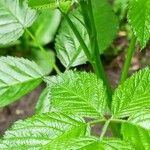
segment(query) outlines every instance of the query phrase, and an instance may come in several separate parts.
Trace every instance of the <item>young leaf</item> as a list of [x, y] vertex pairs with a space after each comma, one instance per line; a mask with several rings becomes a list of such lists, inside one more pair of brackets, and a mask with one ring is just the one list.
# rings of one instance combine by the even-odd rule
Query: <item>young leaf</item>
[[47, 149], [46, 150], [50, 149], [57, 150], [64, 150], [62, 149], [69, 150], [134, 150], [134, 148], [127, 143], [123, 141], [116, 139], [109, 139], [101, 141], [99, 141], [99, 139], [92, 137], [85, 137], [81, 138], [79, 138], [68, 140], [67, 142], [63, 142], [59, 141], [59, 143], [57, 142], [56, 144], [55, 142], [50, 144], [51, 145], [47, 145]]
[[[49, 89], [50, 90], [49, 101], [49, 110], [52, 106], [52, 110], [56, 110], [62, 112], [66, 114], [70, 114], [71, 113], [86, 117], [97, 117], [99, 118], [103, 116], [104, 112], [108, 111], [107, 110], [106, 104], [107, 98], [106, 89], [103, 84], [103, 82], [99, 79], [98, 79], [96, 75], [92, 73], [80, 72], [69, 71], [56, 77], [49, 78], [48, 82], [50, 83]], [[47, 98], [44, 99], [47, 101]], [[46, 110], [48, 109], [46, 106]]]
[[42, 11], [42, 13], [35, 22], [32, 26], [32, 28], [31, 29], [36, 38], [42, 45], [46, 45], [47, 44], [53, 40], [59, 26], [61, 18], [61, 15], [59, 11], [58, 10], [52, 11], [46, 10], [48, 11]]
[[116, 89], [113, 96], [112, 109], [113, 113], [115, 117], [126, 117], [131, 115], [139, 111], [141, 111], [141, 109], [150, 108], [150, 69], [148, 68], [144, 68], [146, 69], [141, 70], [128, 79], [121, 85]]
[[29, 6], [36, 9], [40, 10], [47, 9], [54, 9], [59, 8], [63, 11], [65, 12], [68, 11], [69, 7], [70, 8], [72, 1], [73, 0], [28, 0], [29, 2]]
[[94, 19], [96, 27], [97, 33], [97, 38], [99, 46], [100, 53], [102, 53], [112, 42], [115, 37], [116, 37], [118, 29], [118, 19], [113, 11], [111, 7], [106, 0], [91, 0], [93, 11]]
[[13, 102], [18, 99], [32, 90], [41, 83], [41, 80], [44, 75], [39, 68], [35, 63], [26, 59], [21, 58], [7, 57], [0, 57], [0, 107], [1, 107], [5, 106]]
[[148, 110], [145, 110], [141, 111], [135, 114], [129, 118], [127, 122], [129, 123], [127, 123], [122, 125], [122, 131], [123, 137], [126, 141], [127, 140], [133, 144], [137, 150], [149, 150], [150, 148], [150, 111]]
[[137, 38], [140, 43], [141, 47], [143, 48], [145, 47], [147, 43], [150, 38], [150, 0], [130, 0], [129, 5], [128, 19], [133, 29], [134, 33], [135, 34]]
[[82, 120], [82, 119], [74, 117], [70, 115], [68, 116], [58, 113], [47, 113], [38, 116], [34, 116], [24, 121], [19, 121], [14, 124], [12, 128], [7, 131], [6, 132], [3, 138], [2, 144], [5, 146], [4, 150], [7, 149], [21, 149], [19, 150], [28, 149], [34, 149], [38, 150], [40, 149], [44, 149], [45, 146], [58, 138], [62, 137], [66, 137], [66, 141], [70, 137], [75, 137], [73, 138], [80, 137], [86, 134], [87, 126]]
[[27, 7], [26, 0], [12, 0], [14, 1], [6, 0], [0, 0], [0, 44], [2, 45], [7, 44], [16, 40], [24, 33], [24, 29], [31, 26], [34, 21], [35, 20], [37, 15], [36, 11], [32, 10]]

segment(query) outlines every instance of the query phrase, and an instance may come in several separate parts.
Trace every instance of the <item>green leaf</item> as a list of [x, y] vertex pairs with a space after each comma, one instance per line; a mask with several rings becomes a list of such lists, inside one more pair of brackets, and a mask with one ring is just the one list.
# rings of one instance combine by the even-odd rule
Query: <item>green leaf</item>
[[142, 128], [134, 126], [130, 124], [124, 124], [122, 127], [122, 129], [123, 139], [130, 142], [132, 144], [133, 144], [136, 150], [149, 150], [150, 148], [150, 132], [146, 130], [145, 130]]
[[[83, 64], [87, 61], [87, 57], [86, 57], [82, 48], [78, 40], [72, 30], [68, 24], [66, 20], [65, 19], [62, 23], [60, 28], [59, 33], [56, 38], [56, 42], [55, 45], [57, 53], [57, 55], [63, 65], [67, 68], [74, 67]], [[69, 16], [72, 21], [75, 25], [80, 33], [80, 34], [84, 40], [88, 48], [89, 46], [90, 48], [90, 44], [89, 37], [86, 30], [83, 22], [83, 18], [80, 13], [79, 10], [75, 10], [69, 14]]]
[[93, 11], [94, 18], [97, 32], [97, 38], [99, 46], [100, 53], [101, 53], [111, 44], [113, 40], [116, 36], [118, 31], [118, 28], [119, 24], [118, 19], [113, 11], [111, 7], [106, 0], [91, 0]]
[[[58, 57], [62, 63], [66, 68], [74, 67], [83, 64], [87, 61], [87, 57], [85, 55], [80, 43], [71, 29], [66, 20], [64, 20], [59, 31], [59, 33], [56, 38], [56, 48]], [[110, 45], [114, 38], [117, 32], [118, 26], [118, 21], [108, 3], [104, 0], [100, 1], [95, 1], [96, 0], [92, 1], [93, 5], [93, 10], [97, 32], [98, 37], [97, 35], [99, 45], [99, 49], [100, 53], [103, 53], [106, 48]], [[80, 9], [76, 9], [78, 10], [73, 10], [69, 15], [69, 16], [71, 20], [74, 24], [79, 32], [85, 43], [91, 52], [91, 49], [89, 37], [86, 29], [85, 26], [82, 14], [81, 15]], [[101, 10], [101, 13], [99, 13], [99, 10]]]
[[135, 114], [128, 119], [128, 123], [123, 124], [122, 127], [121, 131], [123, 135], [123, 137], [126, 141], [127, 140], [133, 144], [137, 150], [149, 150], [150, 148], [150, 111], [148, 110], [145, 110], [141, 111]]
[[49, 112], [51, 107], [50, 96], [50, 92], [49, 87], [48, 87], [44, 89], [40, 96], [36, 105], [36, 113], [44, 113]]
[[126, 117], [131, 115], [139, 111], [141, 111], [141, 109], [150, 108], [150, 69], [148, 68], [144, 68], [146, 69], [141, 70], [128, 79], [121, 85], [115, 90], [113, 97], [112, 106], [112, 110], [115, 117]]
[[142, 110], [139, 112], [131, 116], [128, 120], [128, 122], [134, 125], [138, 126], [147, 130], [150, 130], [150, 110], [148, 109], [146, 110]]
[[129, 0], [114, 0], [114, 11], [119, 14], [121, 20], [122, 19], [125, 17], [127, 11]]
[[11, 42], [16, 41], [24, 32], [24, 31], [26, 28], [31, 26], [35, 19], [36, 19], [37, 15], [36, 11], [32, 10], [27, 7], [26, 0], [22, 1], [23, 0], [12, 0], [14, 1], [6, 0], [0, 0], [0, 44], [2, 45], [7, 44]]
[[28, 3], [30, 7], [40, 10], [47, 9], [54, 9], [59, 8], [63, 10], [61, 11], [67, 12], [70, 7], [72, 3], [72, 0], [28, 0], [29, 3]]
[[131, 24], [133, 31], [137, 38], [140, 43], [141, 47], [143, 48], [145, 47], [147, 43], [150, 38], [150, 0], [130, 0], [129, 5], [128, 19], [130, 24]]
[[84, 137], [86, 138], [82, 137], [84, 138], [78, 138], [69, 140], [66, 142], [61, 142], [61, 141], [58, 143], [53, 143], [49, 145], [47, 145], [47, 149], [46, 150], [50, 149], [57, 150], [64, 150], [62, 149], [69, 150], [134, 150], [134, 148], [132, 147], [127, 143], [123, 141], [116, 139], [109, 139], [101, 141], [99, 139], [92, 137]]
[[32, 60], [36, 62], [36, 63], [40, 68], [44, 74], [49, 74], [52, 70], [55, 63], [55, 55], [52, 50], [50, 50], [48, 49], [44, 55], [43, 52], [41, 50], [37, 49], [32, 49], [31, 52], [32, 55], [30, 57]]
[[[49, 78], [47, 82], [50, 84], [49, 87], [50, 93], [49, 98], [49, 103], [46, 104], [49, 105], [49, 109], [56, 111], [56, 110], [62, 112], [66, 114], [70, 114], [71, 113], [86, 117], [97, 117], [99, 118], [103, 116], [103, 115], [107, 110], [106, 102], [107, 100], [106, 88], [104, 87], [103, 82], [99, 79], [98, 79], [96, 75], [92, 73], [80, 72], [69, 71], [58, 76]], [[46, 106], [46, 111], [48, 108], [48, 106]], [[45, 98], [45, 101], [47, 101], [47, 98]]]
[[26, 59], [21, 58], [7, 57], [0, 57], [0, 107], [6, 106], [7, 105], [22, 97], [22, 96], [26, 94], [32, 90], [36, 87], [41, 83], [42, 78], [44, 75], [39, 68], [35, 63]]
[[17, 149], [21, 150], [28, 149], [28, 150], [35, 149], [33, 150], [45, 149], [44, 147], [58, 138], [61, 138], [66, 137], [66, 141], [70, 137], [80, 137], [86, 134], [87, 126], [82, 120], [82, 119], [74, 117], [70, 115], [68, 116], [59, 113], [55, 113], [51, 112], [53, 113], [48, 113], [40, 115], [37, 115], [25, 120], [26, 121], [19, 121], [14, 124], [12, 128], [7, 131], [6, 132], [3, 139], [3, 143], [1, 143], [5, 146], [4, 150], [7, 149]]
[[61, 15], [59, 11], [57, 10], [53, 11], [49, 11], [49, 10], [47, 11], [42, 11], [42, 13], [35, 22], [32, 26], [32, 28], [31, 29], [36, 38], [42, 45], [46, 45], [47, 44], [53, 40], [59, 26], [61, 18]]

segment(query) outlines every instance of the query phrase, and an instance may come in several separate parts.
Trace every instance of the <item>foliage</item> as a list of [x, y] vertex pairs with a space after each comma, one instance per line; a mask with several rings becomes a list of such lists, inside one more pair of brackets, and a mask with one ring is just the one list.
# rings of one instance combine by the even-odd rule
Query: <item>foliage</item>
[[[63, 20], [63, 21], [59, 30], [59, 32], [56, 38], [56, 42], [55, 45], [57, 53], [57, 55], [63, 65], [67, 68], [73, 67], [86, 63], [87, 59], [87, 58], [84, 53], [79, 41], [78, 40], [72, 30], [68, 24], [66, 20]], [[84, 27], [83, 18], [80, 11], [78, 10], [73, 10], [69, 15], [70, 18], [74, 23], [77, 27], [78, 31], [80, 31], [80, 33], [85, 42], [88, 47], [90, 47], [90, 43], [88, 35], [86, 30]]]
[[11, 0], [1, 0], [0, 3], [0, 14], [1, 12], [0, 21], [0, 44], [2, 45], [12, 42], [16, 40], [23, 34], [25, 29], [31, 26], [34, 21], [35, 20], [37, 16], [37, 12], [35, 10], [31, 10], [27, 5], [26, 0], [25, 1], [17, 0], [9, 1]]
[[[10, 42], [16, 42], [17, 39], [20, 43], [16, 47], [25, 47], [30, 50], [32, 60], [8, 56], [6, 57], [0, 57], [0, 107], [3, 107], [17, 100], [38, 86], [43, 80], [46, 84], [46, 87], [41, 94], [36, 106], [36, 114], [24, 120], [17, 121], [5, 134], [0, 140], [0, 149], [7, 150], [11, 149], [32, 150], [46, 150], [50, 149], [57, 150], [103, 150], [107, 149], [112, 150], [150, 150], [150, 90], [149, 86], [150, 82], [150, 70], [148, 67], [137, 72], [127, 79], [129, 67], [136, 43], [136, 40], [140, 42], [141, 48], [145, 47], [149, 39], [150, 25], [149, 6], [150, 0], [131, 0], [129, 3], [128, 20], [133, 30], [131, 44], [127, 53], [127, 57], [122, 75], [124, 78], [116, 89], [112, 90], [106, 77], [100, 56], [113, 40], [118, 30], [118, 20], [107, 1], [103, 0], [82, 0], [78, 1], [64, 0], [29, 0], [27, 6], [27, 1], [15, 0], [13, 2], [0, 0], [0, 44], [10, 47]], [[55, 62], [54, 54], [46, 46], [54, 37], [57, 31], [60, 21], [61, 25], [55, 40], [55, 44], [57, 55], [61, 62], [66, 68], [65, 72], [61, 73]], [[86, 63], [86, 60], [91, 64], [95, 73], [88, 73], [84, 71], [68, 70], [71, 68]], [[92, 128], [98, 124], [102, 126], [99, 137], [92, 135]], [[52, 22], [51, 19], [56, 16], [52, 13], [57, 8], [58, 17], [56, 22]], [[105, 136], [108, 129], [112, 129], [113, 137], [107, 137]], [[52, 68], [56, 70], [57, 75], [49, 76]], [[48, 27], [51, 23], [55, 26], [51, 31]], [[62, 16], [62, 22], [60, 19], [60, 12]], [[46, 20], [48, 16], [51, 20]], [[32, 28], [28, 29], [32, 24]]]
[[57, 10], [52, 11], [46, 10], [48, 11], [43, 11], [34, 23], [31, 28], [31, 30], [35, 36], [42, 45], [48, 44], [48, 43], [53, 41], [57, 30], [58, 29], [61, 18], [61, 15], [59, 11]]
[[[129, 22], [131, 25], [133, 29], [134, 33], [137, 37], [138, 41], [139, 41], [142, 48], [144, 48], [145, 47], [147, 43], [150, 38], [150, 26], [149, 21], [150, 23], [150, 0], [136, 0], [138, 1], [131, 0], [129, 6], [129, 12], [128, 16], [129, 18]], [[139, 11], [139, 10], [143, 10], [144, 11]]]
[[39, 10], [44, 9], [54, 9], [59, 8], [63, 11], [68, 11], [69, 8], [72, 2], [72, 0], [39, 0], [37, 1], [33, 0], [29, 0], [29, 6], [31, 6], [31, 7]]

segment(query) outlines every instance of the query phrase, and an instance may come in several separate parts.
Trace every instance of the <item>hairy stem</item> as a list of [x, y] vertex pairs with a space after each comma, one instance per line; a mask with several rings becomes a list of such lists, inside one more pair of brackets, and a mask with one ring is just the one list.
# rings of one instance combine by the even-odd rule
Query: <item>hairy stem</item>
[[124, 64], [121, 76], [120, 82], [123, 83], [126, 79], [128, 75], [129, 68], [131, 64], [132, 58], [134, 54], [135, 50], [136, 40], [135, 36], [133, 34], [132, 39], [130, 43], [130, 45], [127, 51], [127, 55], [125, 60], [125, 64]]
[[26, 33], [31, 37], [34, 42], [35, 40], [35, 42], [43, 54], [43, 56], [44, 54], [47, 59], [49, 64], [53, 67], [57, 74], [60, 74], [61, 73], [59, 69], [55, 64], [51, 62], [47, 56], [47, 55], [46, 51], [43, 47], [38, 41], [32, 33], [27, 29], [26, 28]]

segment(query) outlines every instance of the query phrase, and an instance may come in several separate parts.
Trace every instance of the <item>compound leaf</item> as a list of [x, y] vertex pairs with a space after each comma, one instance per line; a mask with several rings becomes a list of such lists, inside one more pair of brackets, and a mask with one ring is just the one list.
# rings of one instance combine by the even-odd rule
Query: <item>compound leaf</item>
[[[49, 88], [50, 92], [49, 99], [49, 109], [52, 110], [56, 111], [56, 110], [64, 113], [67, 114], [73, 113], [81, 116], [92, 117], [102, 117], [105, 111], [106, 112], [107, 111], [107, 107], [106, 103], [107, 99], [106, 89], [103, 84], [103, 82], [99, 79], [98, 79], [96, 75], [92, 73], [80, 72], [68, 71], [58, 76], [49, 78], [47, 82], [49, 82]], [[45, 98], [46, 102], [47, 100], [47, 95]], [[47, 107], [46, 105], [46, 111], [48, 108]]]
[[17, 40], [24, 32], [24, 30], [28, 27], [30, 27], [36, 18], [37, 14], [36, 11], [29, 9], [26, 3], [26, 0], [12, 0], [14, 1], [6, 0], [0, 0], [0, 44], [3, 45], [4, 45]]
[[18, 99], [32, 90], [41, 83], [42, 77], [46, 74], [43, 74], [37, 65], [33, 62], [23, 58], [7, 57], [0, 57], [0, 107], [6, 106], [7, 105], [13, 102]]
[[116, 89], [113, 96], [112, 109], [113, 113], [115, 117], [126, 117], [131, 115], [141, 110], [142, 109], [150, 108], [150, 69], [148, 68], [144, 68], [146, 69], [141, 70], [128, 79], [121, 85]]
[[44, 149], [45, 146], [58, 138], [62, 137], [64, 140], [68, 140], [68, 138], [76, 137], [80, 137], [85, 135], [87, 129], [87, 125], [84, 123], [82, 119], [71, 116], [72, 115], [67, 116], [60, 113], [56, 113], [50, 112], [52, 113], [48, 113], [32, 117], [23, 121], [19, 121], [14, 124], [12, 128], [7, 131], [6, 132], [3, 138], [2, 144], [3, 148], [3, 150], [8, 149], [18, 149], [22, 150], [26, 149], [30, 150], [33, 149], [35, 150]]
[[150, 38], [150, 0], [130, 0], [129, 5], [128, 19], [133, 29], [134, 33], [135, 34], [137, 38], [140, 43], [141, 47], [143, 48], [145, 47], [147, 43]]

